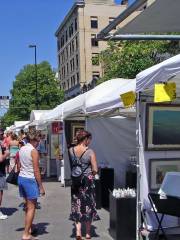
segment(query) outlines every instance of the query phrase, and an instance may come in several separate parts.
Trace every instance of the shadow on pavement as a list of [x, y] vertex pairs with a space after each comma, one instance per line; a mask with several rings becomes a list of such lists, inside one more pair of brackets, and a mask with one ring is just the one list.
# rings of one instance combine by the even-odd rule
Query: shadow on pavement
[[12, 215], [17, 211], [19, 210], [16, 208], [2, 208], [2, 212], [7, 215], [10, 216]]
[[[98, 228], [93, 225], [91, 225], [91, 237], [97, 238], [95, 237], [100, 237], [96, 232], [95, 230]], [[72, 234], [71, 234], [70, 238], [75, 238], [76, 236], [76, 231], [75, 224], [73, 224]], [[82, 224], [82, 236], [85, 236], [86, 234], [85, 226], [86, 225]]]
[[[50, 233], [47, 231], [47, 225], [48, 227], [49, 223], [44, 222], [42, 223], [38, 223], [33, 225], [33, 230], [34, 234], [31, 234], [37, 236], [46, 234]], [[24, 230], [24, 228], [19, 228], [15, 230], [19, 232]]]

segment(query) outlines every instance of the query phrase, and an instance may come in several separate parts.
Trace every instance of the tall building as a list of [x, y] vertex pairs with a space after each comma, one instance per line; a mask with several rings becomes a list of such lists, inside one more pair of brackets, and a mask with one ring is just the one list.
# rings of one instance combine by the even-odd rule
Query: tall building
[[97, 79], [103, 75], [103, 69], [99, 61], [99, 53], [107, 47], [107, 42], [98, 42], [95, 38], [97, 33], [111, 22], [116, 17], [123, 11], [126, 9], [126, 4], [115, 4], [113, 0], [86, 0], [82, 1], [76, 1], [58, 28], [55, 34], [57, 38], [58, 71], [59, 75], [60, 84], [61, 88], [65, 90], [65, 98], [68, 99], [74, 97], [87, 89], [85, 89], [89, 84], [94, 85]]

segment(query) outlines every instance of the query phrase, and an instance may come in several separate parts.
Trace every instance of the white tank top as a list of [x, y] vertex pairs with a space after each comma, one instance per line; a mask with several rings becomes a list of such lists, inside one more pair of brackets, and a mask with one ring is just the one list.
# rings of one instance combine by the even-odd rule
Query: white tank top
[[35, 178], [34, 173], [32, 158], [31, 153], [33, 149], [36, 149], [29, 143], [28, 142], [25, 146], [21, 147], [21, 149], [19, 151], [19, 157], [21, 165], [19, 176], [29, 178], [33, 178], [33, 179]]

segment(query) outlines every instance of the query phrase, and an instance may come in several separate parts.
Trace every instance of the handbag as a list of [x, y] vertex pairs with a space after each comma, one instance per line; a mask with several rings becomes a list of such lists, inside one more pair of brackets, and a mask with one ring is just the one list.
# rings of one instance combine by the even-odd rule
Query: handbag
[[10, 184], [17, 185], [18, 185], [18, 178], [19, 172], [16, 172], [15, 169], [15, 165], [12, 170], [9, 174], [7, 178], [6, 177], [6, 182]]

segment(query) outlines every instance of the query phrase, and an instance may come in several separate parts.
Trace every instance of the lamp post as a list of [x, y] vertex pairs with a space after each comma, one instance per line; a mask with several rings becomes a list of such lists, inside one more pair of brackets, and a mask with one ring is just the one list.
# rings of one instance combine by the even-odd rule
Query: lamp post
[[29, 48], [34, 48], [35, 52], [34, 50], [35, 64], [35, 74], [36, 88], [36, 94], [35, 92], [36, 99], [35, 97], [36, 100], [35, 101], [36, 109], [38, 110], [39, 109], [38, 98], [38, 87], [37, 72], [37, 62], [36, 49], [36, 45], [29, 45]]

